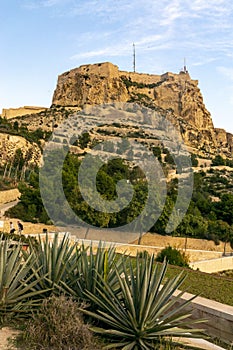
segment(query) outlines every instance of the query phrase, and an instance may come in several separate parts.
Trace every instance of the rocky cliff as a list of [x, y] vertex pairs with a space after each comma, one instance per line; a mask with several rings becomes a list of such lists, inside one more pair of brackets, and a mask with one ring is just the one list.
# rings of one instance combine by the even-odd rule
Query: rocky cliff
[[86, 105], [90, 105], [117, 102], [136, 102], [157, 110], [176, 125], [179, 129], [186, 144], [194, 149], [194, 153], [197, 153], [203, 156], [213, 155], [217, 153], [221, 153], [228, 157], [233, 157], [233, 136], [222, 129], [215, 129], [210, 114], [205, 106], [201, 92], [198, 86], [198, 81], [192, 79], [186, 70], [182, 71], [178, 74], [168, 72], [162, 75], [154, 75], [132, 72], [120, 71], [117, 66], [107, 62], [103, 63], [88, 65], [84, 65], [59, 75], [56, 88], [53, 96], [51, 108], [39, 113], [11, 119], [12, 123], [16, 121], [21, 125], [27, 125], [29, 130], [35, 130], [39, 128], [48, 131], [53, 131], [59, 123], [75, 111], [81, 109]]
[[205, 106], [201, 92], [198, 86], [198, 81], [191, 79], [187, 71], [182, 71], [178, 74], [168, 72], [162, 75], [152, 75], [121, 71], [113, 64], [107, 62], [90, 65], [84, 65], [59, 75], [56, 89], [53, 96], [53, 106], [61, 106], [81, 108], [87, 104], [100, 104], [119, 101], [120, 102], [134, 101], [155, 108], [160, 108], [175, 124], [179, 126], [185, 142], [190, 146], [208, 153], [213, 153], [220, 152], [228, 156], [233, 156], [233, 136], [222, 129], [215, 129], [210, 114]]
[[28, 165], [32, 164], [35, 165], [39, 165], [40, 163], [41, 155], [41, 151], [37, 144], [29, 142], [24, 138], [20, 136], [12, 135], [10, 135], [6, 133], [0, 133], [0, 166], [6, 164], [4, 163], [8, 163], [10, 164], [13, 162], [18, 150], [20, 150], [22, 155], [22, 157]]

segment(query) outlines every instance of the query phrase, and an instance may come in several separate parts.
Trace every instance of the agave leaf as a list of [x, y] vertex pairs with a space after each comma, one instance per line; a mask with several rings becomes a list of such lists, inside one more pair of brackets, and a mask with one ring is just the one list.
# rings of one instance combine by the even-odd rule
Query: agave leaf
[[134, 319], [138, 318], [137, 317], [135, 307], [136, 306], [133, 300], [132, 293], [130, 289], [129, 281], [126, 278], [122, 279], [117, 271], [116, 271], [118, 278], [119, 283], [123, 294], [123, 296], [127, 302], [126, 304], [127, 308]]
[[[142, 309], [140, 316], [140, 321], [143, 325], [148, 318], [148, 314], [149, 314], [153, 303], [155, 298], [157, 295], [166, 272], [167, 268], [166, 263], [164, 263], [159, 271], [159, 265], [157, 264], [153, 272], [151, 267], [150, 270], [150, 283], [148, 286], [148, 296], [146, 301], [147, 301]], [[151, 266], [154, 262], [154, 258], [152, 254], [150, 262]]]
[[96, 295], [99, 278], [99, 276], [102, 276], [104, 281], [111, 285], [114, 292], [117, 293], [119, 286], [118, 280], [116, 276], [116, 265], [119, 272], [121, 273], [123, 269], [121, 261], [117, 257], [116, 251], [114, 246], [111, 246], [107, 249], [101, 241], [95, 251], [92, 245], [87, 248], [82, 244], [76, 274], [76, 279], [75, 283], [72, 282], [71, 286], [75, 291], [78, 297], [85, 298], [85, 291], [89, 291]]
[[[100, 307], [99, 311], [100, 315], [103, 311], [102, 310], [103, 308], [106, 312], [108, 316], [109, 319], [112, 315], [112, 317], [115, 323], [115, 325], [118, 324], [122, 327], [127, 326], [128, 328], [130, 324], [127, 319], [126, 315], [126, 311], [122, 305], [120, 304], [119, 300], [114, 300], [113, 302], [110, 298], [108, 299], [105, 294], [104, 294], [100, 291], [98, 291], [100, 297], [93, 295], [91, 292], [87, 291], [86, 293], [88, 297]], [[87, 313], [87, 310], [83, 310], [84, 313]], [[95, 317], [94, 314], [91, 316]]]
[[[166, 306], [165, 304], [158, 313], [157, 311], [157, 317], [160, 317], [159, 320], [164, 322], [166, 319], [166, 322], [170, 323], [171, 322], [174, 320], [174, 314], [176, 318], [177, 313], [178, 314], [190, 304], [196, 297], [196, 296], [191, 297], [189, 300], [185, 301], [183, 301], [173, 309], [170, 308], [177, 303], [177, 300], [181, 300], [180, 299], [183, 294], [182, 292], [179, 296], [175, 297], [168, 302]], [[186, 311], [186, 314], [189, 315], [188, 311]], [[167, 310], [171, 309], [170, 310], [170, 311]], [[161, 317], [159, 316], [162, 315]]]
[[167, 309], [169, 305], [169, 301], [172, 297], [174, 293], [180, 285], [180, 282], [184, 280], [180, 274], [178, 276], [166, 282], [158, 293], [156, 297], [156, 306], [155, 304], [153, 310], [151, 313], [151, 319], [157, 319], [161, 313], [162, 308], [165, 306], [165, 309]]
[[[52, 241], [50, 242], [47, 234], [43, 242], [41, 237], [39, 235], [39, 241], [38, 246], [35, 247], [31, 244], [31, 250], [33, 253], [36, 261], [34, 265], [36, 270], [40, 265], [43, 268], [36, 273], [38, 284], [37, 289], [48, 289], [53, 290], [58, 292], [63, 291], [65, 294], [69, 289], [67, 282], [70, 280], [68, 279], [73, 273], [74, 275], [73, 271], [77, 268], [77, 245], [71, 243], [68, 234], [65, 234], [60, 242], [58, 233], [55, 233]], [[46, 275], [46, 278], [40, 279], [40, 276], [43, 276]]]
[[[166, 261], [160, 269], [153, 268], [154, 260], [153, 255], [150, 259], [146, 258], [142, 259], [137, 258], [135, 270], [130, 262], [128, 267], [122, 258], [121, 270], [116, 272], [116, 277], [119, 284], [119, 292], [115, 293], [111, 286], [104, 279], [102, 275], [97, 274], [96, 285], [97, 295], [89, 291], [84, 292], [97, 308], [96, 312], [91, 312], [85, 309], [83, 312], [99, 320], [110, 327], [100, 332], [114, 340], [118, 338], [118, 346], [123, 345], [129, 348], [148, 349], [154, 349], [154, 343], [162, 336], [168, 336], [181, 335], [184, 337], [189, 337], [194, 334], [197, 338], [201, 336], [201, 329], [192, 329], [193, 322], [187, 319], [189, 315], [184, 309], [194, 298], [184, 302], [181, 299], [183, 292], [179, 293], [173, 300], [173, 294], [184, 279], [183, 273], [167, 281], [162, 285], [167, 267]], [[182, 304], [176, 305], [177, 300]]]
[[33, 268], [35, 261], [33, 253], [28, 254], [25, 260], [25, 255], [21, 251], [21, 242], [15, 242], [13, 251], [10, 247], [11, 241], [7, 238], [4, 242], [0, 236], [0, 259], [1, 263], [0, 268], [0, 312], [3, 317], [8, 312], [12, 313], [19, 309], [21, 313], [30, 312], [29, 306], [36, 305], [36, 302], [32, 302], [30, 298], [37, 300], [43, 296], [41, 295], [47, 291], [45, 289], [38, 292], [35, 288], [35, 286], [38, 282], [34, 273], [33, 272]]

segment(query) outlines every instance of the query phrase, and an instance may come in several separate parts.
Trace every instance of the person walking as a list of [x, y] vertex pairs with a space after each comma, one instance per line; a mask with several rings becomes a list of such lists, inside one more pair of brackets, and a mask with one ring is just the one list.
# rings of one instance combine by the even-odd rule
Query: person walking
[[12, 221], [10, 223], [10, 234], [13, 234], [15, 231], [14, 225]]
[[23, 230], [23, 224], [19, 221], [17, 221], [18, 227], [18, 233], [21, 234]]

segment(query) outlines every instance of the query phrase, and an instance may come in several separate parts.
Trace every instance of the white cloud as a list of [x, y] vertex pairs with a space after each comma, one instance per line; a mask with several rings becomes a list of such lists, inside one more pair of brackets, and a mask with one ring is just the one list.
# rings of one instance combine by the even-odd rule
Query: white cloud
[[[231, 55], [233, 47], [233, 0], [162, 0], [158, 1], [150, 0], [136, 0], [132, 2], [132, 0], [43, 0], [27, 0], [27, 3], [39, 7], [44, 7], [57, 9], [55, 15], [77, 17], [77, 32], [69, 33], [69, 38], [75, 39], [76, 49], [79, 53], [71, 57], [101, 57], [102, 53], [106, 56], [124, 56], [129, 50], [128, 48], [134, 41], [139, 50], [149, 51], [173, 49], [183, 53], [192, 51], [195, 56], [195, 50], [199, 50], [199, 58], [194, 65], [202, 65], [215, 60], [222, 55]], [[119, 42], [119, 49], [113, 50], [113, 42]], [[87, 30], [87, 23], [90, 24]]]
[[150, 44], [155, 43], [161, 41], [163, 41], [165, 37], [166, 33], [165, 35], [159, 34], [154, 34], [146, 36], [140, 38], [140, 39], [135, 41], [135, 44], [139, 46], [147, 45]]
[[127, 55], [131, 52], [132, 48], [131, 46], [127, 45], [119, 45], [117, 46], [109, 46], [105, 48], [97, 50], [88, 51], [79, 53], [74, 55], [69, 58], [72, 60], [76, 60], [92, 58], [104, 56], [110, 57], [114, 57]]
[[192, 66], [200, 66], [207, 65], [218, 60], [219, 59], [218, 57], [214, 57], [206, 58], [203, 57], [203, 59], [192, 63]]
[[164, 8], [162, 16], [162, 20], [161, 20], [160, 24], [165, 26], [169, 26], [173, 24], [173, 22], [180, 18], [182, 18], [184, 15], [184, 11], [180, 0], [173, 0]]
[[66, 0], [36, 0], [38, 1], [32, 0], [26, 0], [23, 5], [25, 8], [30, 9], [34, 9], [46, 7], [52, 7], [57, 6], [66, 2]]

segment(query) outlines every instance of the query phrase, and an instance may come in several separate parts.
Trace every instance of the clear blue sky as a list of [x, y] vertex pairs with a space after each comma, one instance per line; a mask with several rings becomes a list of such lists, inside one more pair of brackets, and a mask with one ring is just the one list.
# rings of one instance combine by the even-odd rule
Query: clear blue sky
[[233, 0], [227, 0], [40, 0], [0, 0], [0, 21], [1, 25], [0, 38], [0, 109], [25, 105], [50, 106], [58, 75], [79, 65], [107, 61], [114, 63], [122, 70], [133, 70], [132, 43], [136, 44], [136, 70], [140, 72], [160, 74], [169, 71], [176, 73], [182, 68], [184, 56], [186, 59], [187, 67], [193, 79], [198, 79], [206, 106], [211, 113], [215, 126], [224, 128], [233, 133], [232, 111], [233, 107]]

